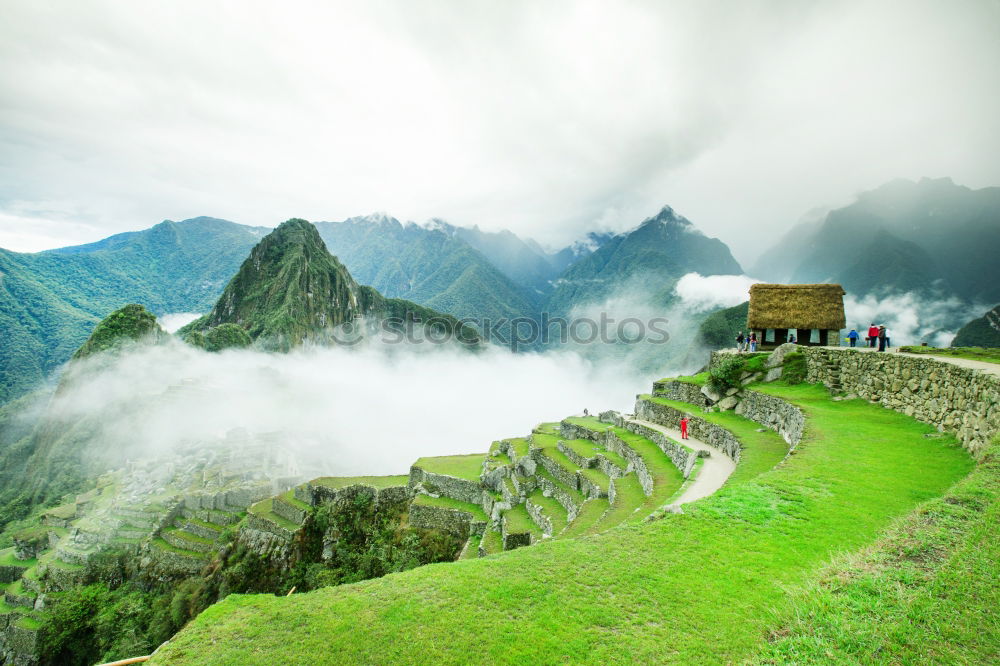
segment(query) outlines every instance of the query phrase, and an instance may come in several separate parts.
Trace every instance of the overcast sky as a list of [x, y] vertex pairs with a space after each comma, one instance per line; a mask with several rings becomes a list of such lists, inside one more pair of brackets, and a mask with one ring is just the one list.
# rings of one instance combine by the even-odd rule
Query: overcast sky
[[95, 240], [113, 233], [204, 214], [269, 227], [291, 216], [330, 220], [376, 211], [418, 221], [437, 216], [458, 224], [511, 230], [557, 246], [593, 229], [627, 229], [668, 203], [710, 235], [721, 237], [745, 263], [811, 208], [848, 203], [855, 194], [896, 177], [949, 176], [970, 187], [1000, 185], [1000, 5], [997, 1], [883, 2], [610, 2], [280, 2], [5, 0], [0, 11], [0, 247], [25, 251]]

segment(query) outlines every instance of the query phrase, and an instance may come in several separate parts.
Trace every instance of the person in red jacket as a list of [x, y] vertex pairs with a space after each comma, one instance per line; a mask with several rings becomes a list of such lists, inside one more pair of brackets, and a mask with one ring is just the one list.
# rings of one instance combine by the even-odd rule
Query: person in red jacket
[[685, 414], [680, 421], [681, 439], [689, 439], [688, 434], [688, 425], [689, 421], [687, 416]]
[[867, 335], [868, 346], [873, 348], [876, 347], [877, 341], [878, 341], [879, 327], [872, 322], [868, 330], [868, 337]]

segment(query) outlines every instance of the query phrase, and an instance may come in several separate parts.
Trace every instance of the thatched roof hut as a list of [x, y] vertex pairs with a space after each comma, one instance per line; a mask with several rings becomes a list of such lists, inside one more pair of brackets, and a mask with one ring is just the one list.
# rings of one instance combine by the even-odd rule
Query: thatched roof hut
[[748, 328], [753, 330], [762, 329], [816, 329], [837, 330], [845, 328], [846, 322], [843, 300], [844, 290], [840, 284], [800, 284], [792, 285], [770, 284], [753, 284], [750, 289], [750, 300], [748, 316]]

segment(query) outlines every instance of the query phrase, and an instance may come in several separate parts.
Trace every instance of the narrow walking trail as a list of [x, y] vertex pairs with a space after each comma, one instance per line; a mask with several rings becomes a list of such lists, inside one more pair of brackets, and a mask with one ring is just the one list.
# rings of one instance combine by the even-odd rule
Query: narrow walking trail
[[[693, 449], [710, 453], [709, 457], [703, 459], [703, 464], [693, 480], [683, 490], [680, 496], [671, 504], [676, 506], [686, 504], [714, 494], [726, 481], [736, 468], [736, 463], [724, 453], [700, 440], [692, 437], [682, 442]], [[677, 441], [681, 441], [681, 434], [679, 430], [641, 419], [633, 419], [631, 421], [661, 432]]]

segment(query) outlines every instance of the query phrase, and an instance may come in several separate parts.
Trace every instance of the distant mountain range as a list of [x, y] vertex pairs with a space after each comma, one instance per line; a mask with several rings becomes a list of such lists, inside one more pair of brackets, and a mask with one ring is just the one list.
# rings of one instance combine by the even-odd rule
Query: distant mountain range
[[[705, 236], [688, 220], [667, 207], [624, 234], [591, 233], [572, 245], [553, 252], [510, 232], [489, 232], [436, 220], [424, 225], [405, 223], [383, 214], [315, 224], [324, 244], [360, 285], [369, 285], [389, 299], [400, 298], [460, 318], [499, 320], [538, 316], [544, 310], [557, 317], [621, 293], [641, 293], [644, 302], [666, 309], [676, 297], [674, 285], [683, 274], [722, 275], [743, 273], [723, 241]], [[128, 303], [143, 304], [151, 313], [208, 312], [255, 245], [272, 230], [202, 216], [181, 222], [165, 221], [146, 230], [115, 235], [95, 243], [30, 254], [0, 251], [0, 404], [36, 386], [76, 350], [102, 317]], [[780, 282], [841, 282], [853, 296], [907, 292], [987, 304], [1000, 302], [1000, 187], [971, 190], [944, 179], [915, 182], [898, 180], [860, 195], [854, 204], [824, 213], [818, 220], [792, 228], [749, 272], [755, 277]], [[726, 337], [723, 331], [740, 325], [736, 314], [729, 313], [712, 322], [706, 340]]]
[[1000, 303], [1000, 187], [973, 190], [953, 183], [950, 179], [923, 179], [919, 181], [895, 180], [861, 195], [851, 205], [828, 212], [821, 220], [792, 228], [777, 244], [761, 256], [750, 272], [755, 277], [784, 283], [838, 282], [855, 295], [913, 292], [924, 295], [954, 296], [970, 302]]

